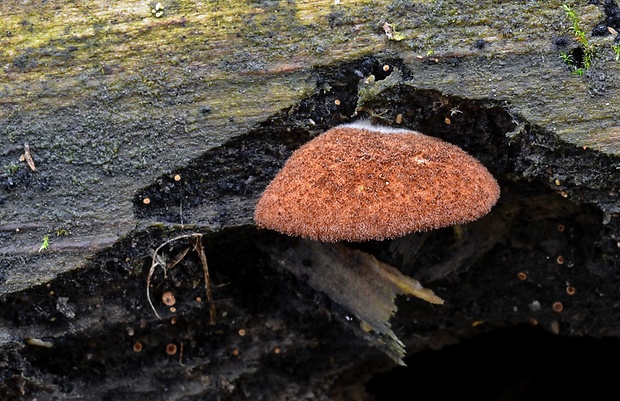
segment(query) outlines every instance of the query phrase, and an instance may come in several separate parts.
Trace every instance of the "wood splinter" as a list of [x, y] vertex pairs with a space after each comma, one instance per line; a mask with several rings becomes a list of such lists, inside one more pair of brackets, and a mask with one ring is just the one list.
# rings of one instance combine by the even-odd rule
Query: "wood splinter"
[[32, 171], [36, 171], [36, 167], [33, 159], [31, 155], [30, 147], [29, 147], [28, 143], [24, 143], [24, 153], [20, 156], [19, 160], [22, 162], [26, 162]]

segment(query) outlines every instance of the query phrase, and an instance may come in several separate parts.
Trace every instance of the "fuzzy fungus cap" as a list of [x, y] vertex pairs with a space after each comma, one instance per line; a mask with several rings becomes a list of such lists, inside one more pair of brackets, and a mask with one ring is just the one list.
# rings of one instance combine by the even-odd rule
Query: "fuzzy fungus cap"
[[333, 128], [315, 138], [295, 151], [282, 169], [268, 186], [257, 203], [254, 218], [259, 227], [272, 229], [293, 236], [299, 236], [326, 242], [380, 240], [472, 221], [488, 213], [499, 198], [500, 188], [490, 172], [477, 160], [456, 146], [439, 139], [408, 130], [373, 126], [368, 123], [354, 123]]

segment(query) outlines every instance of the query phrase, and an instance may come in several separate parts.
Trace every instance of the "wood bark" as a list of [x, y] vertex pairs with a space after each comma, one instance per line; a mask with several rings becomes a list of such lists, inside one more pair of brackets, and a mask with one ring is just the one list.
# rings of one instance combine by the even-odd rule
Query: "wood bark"
[[[371, 399], [364, 387], [373, 374], [395, 366], [377, 344], [382, 340], [344, 306], [310, 284], [296, 269], [283, 269], [278, 258], [282, 249], [296, 250], [297, 240], [254, 228], [252, 213], [260, 193], [294, 149], [331, 126], [365, 117], [377, 123], [415, 129], [459, 145], [488, 167], [503, 187], [500, 202], [488, 216], [469, 225], [385, 241], [346, 245], [364, 251], [414, 277], [447, 301], [440, 307], [401, 297], [390, 324], [415, 362], [415, 352], [441, 346], [500, 327], [532, 324], [556, 335], [617, 337], [620, 331], [616, 310], [620, 245], [619, 202], [620, 67], [612, 35], [595, 36], [609, 26], [619, 31], [612, 3], [570, 2], [595, 53], [593, 64], [582, 76], [573, 73], [584, 45], [575, 39], [575, 27], [560, 2], [433, 1], [159, 2], [51, 1], [40, 3], [6, 0], [0, 6], [0, 308], [0, 399], [281, 399]], [[155, 316], [146, 297], [147, 276], [155, 248], [173, 237], [202, 233], [213, 289], [216, 324], [211, 325], [200, 256], [193, 243], [179, 238], [163, 248], [162, 267], [152, 276], [151, 298], [163, 321]], [[175, 305], [165, 305], [162, 296], [168, 292], [175, 296]], [[566, 65], [561, 54], [573, 56], [573, 65]], [[322, 258], [303, 260], [310, 267]]]

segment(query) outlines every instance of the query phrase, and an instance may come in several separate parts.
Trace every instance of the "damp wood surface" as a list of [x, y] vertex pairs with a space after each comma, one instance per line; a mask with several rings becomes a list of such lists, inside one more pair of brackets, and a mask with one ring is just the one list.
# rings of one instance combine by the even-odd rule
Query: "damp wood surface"
[[[100, 397], [118, 388], [97, 381], [93, 372], [127, 358], [142, 369], [143, 400], [165, 387], [150, 369], [162, 368], [169, 378], [180, 371], [163, 350], [170, 338], [182, 338], [186, 360], [176, 354], [173, 362], [193, 361], [201, 372], [172, 387], [171, 394], [208, 392], [237, 400], [261, 387], [254, 366], [285, 370], [288, 364], [317, 364], [327, 377], [340, 377], [368, 359], [378, 358], [383, 369], [390, 364], [372, 347], [365, 348], [363, 324], [303, 285], [303, 279], [281, 272], [265, 253], [273, 237], [255, 230], [251, 216], [260, 193], [294, 149], [329, 127], [361, 117], [414, 129], [454, 142], [482, 161], [499, 179], [503, 198], [495, 215], [462, 229], [451, 229], [360, 247], [433, 288], [447, 302], [443, 310], [411, 301], [398, 308], [403, 322], [392, 326], [409, 351], [442, 346], [491, 322], [501, 326], [532, 321], [550, 331], [577, 335], [616, 336], [620, 327], [597, 301], [615, 284], [620, 234], [617, 224], [620, 140], [620, 65], [613, 50], [613, 36], [592, 37], [591, 31], [606, 19], [604, 5], [586, 2], [458, 1], [298, 1], [294, 2], [166, 1], [3, 1], [0, 5], [0, 346], [6, 353], [0, 367], [9, 367], [2, 389], [12, 395], [39, 387], [63, 399], [95, 389]], [[181, 329], [161, 325], [148, 308], [143, 288], [153, 249], [175, 235], [204, 233], [208, 258], [213, 254], [216, 306], [229, 314], [212, 330], [206, 308], [199, 317], [196, 302], [180, 305]], [[559, 56], [578, 47], [563, 4], [572, 6], [596, 51], [592, 67], [582, 76], [575, 75]], [[551, 308], [554, 301], [576, 299], [566, 294], [567, 273], [583, 297], [565, 323]], [[70, 372], [53, 362], [70, 351], [71, 362], [93, 374], [68, 385]], [[303, 400], [302, 390], [314, 387], [318, 393], [333, 391], [320, 378], [314, 377], [289, 394]], [[310, 351], [325, 350], [337, 354], [332, 366]], [[98, 348], [94, 361], [81, 358], [82, 348]], [[171, 259], [189, 245], [177, 244], [167, 251]], [[240, 375], [251, 377], [244, 391], [235, 381]], [[148, 359], [133, 349], [137, 341], [146, 346]], [[131, 366], [113, 368], [114, 377], [123, 377]], [[201, 289], [200, 272], [186, 286]], [[18, 378], [23, 368], [33, 373], [33, 379]], [[255, 337], [238, 335], [239, 329], [254, 330]], [[526, 271], [525, 266], [539, 266], [546, 273]], [[604, 311], [594, 317], [587, 314], [594, 306]], [[200, 266], [190, 256], [186, 268]], [[230, 367], [246, 356], [234, 374]], [[58, 384], [49, 385], [52, 377], [62, 377]], [[142, 330], [142, 341], [131, 333]], [[288, 349], [288, 360], [277, 359]]]
[[[5, 184], [1, 220], [4, 236], [0, 249], [7, 254], [25, 254], [31, 261], [18, 270], [36, 269], [26, 277], [10, 268], [2, 292], [43, 281], [62, 271], [73, 269], [85, 253], [107, 247], [136, 227], [130, 201], [137, 190], [163, 174], [170, 174], [205, 152], [251, 130], [275, 115], [296, 106], [300, 101], [322, 89], [314, 69], [352, 61], [370, 55], [388, 60], [401, 59], [411, 71], [410, 86], [473, 99], [490, 99], [507, 102], [510, 112], [576, 145], [593, 147], [615, 155], [618, 119], [618, 68], [609, 43], [601, 43], [596, 63], [586, 78], [572, 75], [560, 60], [553, 40], [564, 35], [572, 45], [570, 23], [559, 2], [533, 3], [508, 2], [498, 7], [495, 2], [298, 2], [286, 5], [278, 3], [180, 2], [162, 3], [163, 15], [158, 19], [153, 13], [155, 5], [140, 1], [111, 5], [106, 2], [51, 2], [35, 7], [29, 2], [6, 1], [2, 6], [2, 70], [0, 103], [3, 146], [0, 156]], [[604, 19], [600, 6], [573, 4], [586, 30]], [[44, 235], [52, 235], [51, 249], [66, 254], [52, 265], [36, 254]], [[33, 174], [19, 159], [28, 142], [39, 170]], [[405, 37], [402, 41], [388, 40], [382, 25], [386, 21]], [[475, 45], [480, 39], [486, 44], [480, 50]], [[351, 117], [336, 110], [340, 117]], [[80, 255], [69, 255], [75, 248]]]

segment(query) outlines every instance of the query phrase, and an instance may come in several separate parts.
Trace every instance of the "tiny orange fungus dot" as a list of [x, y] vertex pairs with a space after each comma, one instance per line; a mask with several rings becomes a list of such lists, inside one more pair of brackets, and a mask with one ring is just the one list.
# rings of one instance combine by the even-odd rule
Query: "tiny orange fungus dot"
[[240, 329], [238, 332], [239, 335], [241, 336], [245, 336], [246, 332], [244, 329]]
[[335, 105], [339, 106], [341, 103], [342, 102], [338, 99], [337, 99], [334, 101]]
[[563, 304], [560, 302], [554, 302], [552, 306], [553, 310], [558, 313], [562, 312], [563, 310]]
[[142, 348], [143, 348], [141, 343], [140, 342], [136, 342], [133, 346], [134, 353], [135, 352], [141, 352]]
[[173, 306], [176, 302], [176, 300], [174, 294], [171, 294], [173, 293], [169, 291], [162, 294], [162, 299], [163, 303], [167, 306]]
[[180, 181], [181, 179], [181, 175], [177, 174], [173, 176], [175, 182], [176, 181]]
[[518, 279], [523, 281], [527, 279], [527, 274], [523, 272], [519, 272], [517, 275]]
[[561, 265], [564, 264], [564, 258], [561, 254], [560, 256], [558, 256], [556, 260], [557, 260], [557, 263]]
[[576, 293], [576, 289], [572, 286], [567, 286], [566, 289], [567, 294], [570, 295], [574, 295]]
[[171, 343], [166, 346], [166, 352], [168, 355], [172, 355], [176, 354], [177, 350], [177, 348], [176, 344], [172, 343]]
[[143, 204], [147, 205], [150, 204], [150, 199], [147, 197], [143, 199]]

